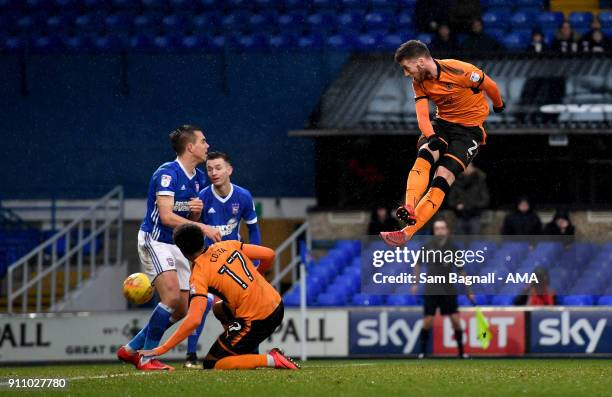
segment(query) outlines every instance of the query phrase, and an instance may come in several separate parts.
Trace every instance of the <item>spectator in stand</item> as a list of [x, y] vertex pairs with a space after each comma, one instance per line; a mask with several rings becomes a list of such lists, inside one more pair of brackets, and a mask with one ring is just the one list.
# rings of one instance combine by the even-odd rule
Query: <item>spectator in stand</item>
[[593, 33], [597, 31], [601, 31], [601, 23], [598, 16], [595, 16], [592, 21], [590, 26], [591, 30], [584, 34], [581, 38], [581, 42], [584, 41], [591, 41], [592, 39]]
[[415, 6], [415, 19], [418, 31], [425, 32], [436, 32], [441, 24], [448, 24], [449, 20], [448, 11], [454, 1], [455, 0], [417, 0]]
[[568, 211], [563, 209], [558, 209], [555, 213], [552, 221], [547, 224], [544, 229], [544, 234], [554, 236], [574, 236], [575, 232], [575, 228], [572, 223]]
[[544, 52], [545, 48], [544, 39], [543, 34], [539, 31], [535, 30], [532, 34], [530, 48], [530, 52], [537, 54], [540, 54]]
[[378, 206], [372, 213], [370, 222], [368, 228], [368, 235], [374, 235], [378, 236], [382, 231], [395, 230], [400, 230], [400, 225], [397, 219], [393, 218], [390, 214], [389, 208], [382, 206]]
[[448, 25], [444, 24], [441, 24], [438, 29], [436, 37], [432, 41], [430, 47], [431, 48], [438, 52], [452, 52], [458, 50], [458, 46], [455, 38], [452, 34]]
[[590, 39], [581, 41], [582, 49], [583, 52], [594, 53], [609, 53], [611, 49], [610, 41], [605, 38], [601, 30], [596, 30], [591, 33]]
[[474, 19], [471, 23], [470, 31], [467, 37], [461, 46], [464, 50], [468, 50], [473, 53], [474, 52], [498, 51], [502, 49], [501, 44], [494, 38], [484, 33], [482, 20], [478, 19]]
[[529, 200], [526, 196], [521, 196], [517, 202], [515, 210], [507, 215], [506, 214], [501, 231], [501, 235], [536, 235], [541, 234], [542, 228], [542, 224], [540, 218], [535, 212]]
[[456, 0], [449, 10], [449, 21], [451, 30], [456, 33], [466, 33], [471, 31], [474, 19], [479, 19], [481, 15], [481, 7], [480, 0]]
[[481, 211], [488, 206], [490, 197], [486, 181], [486, 174], [471, 163], [470, 163], [463, 173], [458, 176], [449, 194], [448, 201], [448, 205], [455, 213], [457, 220], [455, 227], [455, 234], [464, 235], [474, 235], [480, 233], [480, 219]]
[[537, 267], [534, 272], [539, 282], [533, 282], [522, 291], [514, 300], [514, 305], [544, 306], [542, 305], [554, 305], [558, 304], [555, 292], [549, 287], [549, 276], [547, 270], [541, 267]]
[[564, 54], [572, 54], [578, 52], [578, 46], [579, 34], [573, 30], [569, 22], [565, 20], [561, 25], [556, 34], [556, 37], [553, 45], [553, 49], [557, 52]]

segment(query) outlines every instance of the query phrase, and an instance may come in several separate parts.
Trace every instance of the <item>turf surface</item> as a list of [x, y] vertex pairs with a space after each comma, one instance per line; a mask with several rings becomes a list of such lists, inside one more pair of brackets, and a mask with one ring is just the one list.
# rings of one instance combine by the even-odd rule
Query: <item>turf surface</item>
[[1, 396], [50, 395], [96, 396], [238, 396], [356, 396], [478, 396], [612, 396], [612, 360], [559, 359], [495, 360], [478, 359], [461, 361], [448, 359], [410, 360], [330, 360], [302, 363], [302, 371], [286, 371], [267, 369], [251, 371], [209, 371], [183, 370], [177, 362], [177, 370], [170, 373], [144, 373], [122, 364], [95, 364], [18, 367], [0, 367], [0, 377], [5, 383], [7, 376], [69, 378], [69, 389], [55, 392], [8, 391], [5, 385], [0, 390]]

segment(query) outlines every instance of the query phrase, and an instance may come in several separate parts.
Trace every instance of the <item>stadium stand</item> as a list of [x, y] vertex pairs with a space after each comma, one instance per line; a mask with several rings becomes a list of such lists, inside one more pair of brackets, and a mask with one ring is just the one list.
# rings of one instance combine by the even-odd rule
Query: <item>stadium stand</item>
[[[415, 1], [292, 1], [270, 0], [221, 2], [213, 0], [191, 1], [184, 0], [170, 1], [149, 0], [137, 1], [77, 1], [57, 0], [19, 2], [5, 1], [0, 6], [1, 17], [6, 23], [0, 23], [0, 49], [7, 52], [31, 51], [35, 53], [94, 52], [119, 52], [127, 50], [141, 52], [214, 51], [220, 48], [241, 52], [279, 51], [289, 49], [311, 49], [384, 51], [416, 34], [425, 42], [432, 41], [428, 32], [416, 32], [412, 13]], [[545, 10], [544, 1], [528, 0], [514, 2], [482, 0], [484, 32], [496, 38], [510, 51], [524, 51], [529, 47], [531, 31], [536, 30], [543, 32], [549, 46], [556, 30], [565, 17], [562, 12]], [[568, 13], [568, 19], [573, 28], [581, 34], [588, 32], [595, 15], [590, 11], [575, 11]], [[612, 32], [610, 11], [601, 11], [599, 15], [604, 33], [609, 37]]]

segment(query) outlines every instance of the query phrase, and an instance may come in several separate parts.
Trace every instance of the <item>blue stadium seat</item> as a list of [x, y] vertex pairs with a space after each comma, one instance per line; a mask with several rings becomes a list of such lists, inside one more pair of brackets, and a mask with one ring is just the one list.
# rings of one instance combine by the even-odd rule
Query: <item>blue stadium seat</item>
[[114, 13], [107, 16], [104, 20], [105, 27], [108, 32], [118, 33], [116, 32], [124, 33], [129, 33], [132, 29], [132, 24], [134, 20], [134, 14], [126, 12], [122, 12], [120, 13]]
[[269, 36], [268, 41], [268, 45], [270, 49], [277, 50], [284, 50], [296, 47], [297, 38], [297, 34], [289, 32], [285, 32], [274, 35]]
[[168, 5], [168, 0], [140, 0], [144, 9], [152, 9], [161, 10], [167, 7]]
[[536, 22], [536, 18], [534, 13], [522, 11], [517, 11], [512, 15], [511, 20], [511, 24], [513, 29], [532, 29]]
[[589, 12], [571, 12], [569, 16], [568, 20], [574, 29], [578, 29], [585, 28], [589, 29], [591, 23], [593, 19], [593, 15]]
[[562, 304], [568, 306], [589, 306], [594, 304], [594, 299], [592, 295], [569, 295], [562, 298]]
[[275, 11], [263, 11], [252, 15], [249, 19], [249, 24], [251, 31], [256, 32], [270, 31], [275, 30], [278, 18], [278, 13]]
[[347, 33], [340, 33], [327, 37], [326, 42], [326, 48], [331, 50], [335, 50], [348, 51], [352, 49], [354, 45], [353, 38], [353, 34]]
[[267, 37], [263, 34], [256, 33], [254, 34], [240, 35], [237, 39], [236, 43], [238, 47], [241, 51], [259, 51], [267, 49], [268, 42]]
[[612, 39], [612, 27], [608, 27], [610, 28], [606, 28], [602, 29], [602, 32], [606, 38], [611, 39]]
[[402, 10], [397, 17], [396, 24], [397, 29], [403, 29], [401, 30], [409, 29], [413, 29], [414, 27], [413, 13], [414, 12], [410, 11]]
[[318, 296], [317, 305], [320, 306], [342, 306], [346, 305], [346, 297], [340, 294], [332, 293], [323, 293]]
[[187, 35], [182, 37], [180, 41], [181, 48], [188, 51], [195, 50], [203, 50], [206, 46], [206, 38], [201, 35], [193, 34], [191, 35]]
[[369, 8], [369, 0], [340, 0], [340, 7], [345, 10], [365, 10]]
[[512, 8], [515, 4], [513, 0], [487, 0], [486, 8]]
[[[397, 33], [393, 33], [384, 36], [381, 45], [383, 49], [388, 50], [394, 50], [396, 49], [407, 40], [404, 39], [406, 38], [401, 35]], [[407, 34], [405, 35], [409, 37], [413, 35]]]
[[378, 295], [356, 294], [351, 299], [352, 305], [363, 306], [379, 306], [384, 304], [384, 300], [382, 296]]
[[538, 24], [542, 30], [553, 29], [558, 29], [560, 25], [564, 19], [564, 14], [561, 12], [541, 12], [537, 17]]
[[248, 27], [249, 19], [251, 15], [249, 12], [241, 10], [236, 10], [229, 14], [222, 17], [221, 20], [221, 25], [224, 30], [228, 32], [233, 33], [237, 31], [245, 31]]
[[78, 32], [100, 32], [104, 28], [106, 15], [102, 13], [90, 13], [77, 16], [74, 21], [74, 24]]
[[284, 32], [289, 31], [301, 31], [306, 21], [307, 13], [303, 11], [293, 11], [280, 15], [277, 22], [280, 30]]
[[366, 14], [364, 20], [364, 24], [367, 28], [372, 30], [381, 29], [386, 29], [393, 25], [394, 15], [391, 11], [385, 10], [380, 11], [373, 11]]
[[5, 38], [4, 39], [2, 43], [2, 48], [5, 50], [10, 53], [14, 53], [19, 52], [24, 49], [25, 45], [24, 40], [22, 37], [14, 36], [9, 36]]
[[51, 9], [54, 5], [52, 0], [26, 0], [25, 3], [27, 8], [31, 10], [43, 11]]
[[316, 9], [324, 9], [331, 10], [339, 8], [340, 4], [340, 0], [311, 0], [311, 5]]
[[283, 302], [285, 306], [290, 307], [296, 307], [300, 305], [300, 298], [299, 294], [295, 293], [288, 293], [283, 296]]
[[173, 10], [181, 11], [186, 10], [191, 10], [195, 8], [196, 6], [196, 2], [192, 0], [169, 0], [168, 3], [169, 3], [169, 7]]
[[[476, 305], [481, 306], [488, 305], [488, 297], [485, 295], [475, 295], [474, 298], [476, 302]], [[472, 306], [472, 304], [469, 300], [466, 295], [463, 294], [458, 296], [458, 302], [459, 306], [464, 306], [468, 307]]]
[[399, 2], [396, 0], [370, 0], [371, 8], [375, 10], [381, 10], [386, 9], [393, 10], [399, 6]]
[[331, 30], [336, 28], [336, 14], [332, 11], [327, 10], [323, 11], [320, 11], [312, 14], [307, 17], [306, 20], [310, 28], [317, 31], [324, 30]]
[[414, 8], [416, 5], [416, 0], [399, 0], [399, 6], [403, 8], [414, 9]]
[[495, 39], [500, 43], [501, 43], [504, 38], [506, 33], [504, 29], [490, 28], [489, 28], [485, 31], [487, 35], [488, 35]]
[[255, 0], [255, 7], [259, 10], [276, 9], [278, 8], [276, 0]]
[[284, 9], [289, 10], [305, 10], [310, 8], [310, 0], [283, 0]]
[[493, 28], [500, 29], [506, 29], [510, 23], [511, 17], [510, 12], [503, 10], [494, 10], [486, 12], [482, 15], [482, 19], [485, 29]]
[[612, 295], [607, 295], [599, 297], [598, 301], [598, 305], [603, 306], [612, 306]]
[[430, 45], [432, 41], [433, 37], [432, 34], [428, 33], [420, 33], [417, 37], [417, 39], [428, 45]]
[[32, 37], [31, 43], [31, 47], [34, 52], [38, 53], [42, 53], [46, 54], [59, 52], [62, 48], [62, 41], [60, 37], [55, 35], [51, 35], [49, 36], [46, 35], [42, 36], [36, 36]]
[[189, 30], [191, 26], [191, 18], [189, 18], [185, 15], [181, 14], [170, 14], [162, 17], [162, 26], [164, 31], [170, 33], [181, 33], [185, 32]]
[[52, 33], [63, 33], [68, 31], [72, 29], [74, 19], [76, 18], [76, 15], [72, 13], [64, 13], [62, 14], [54, 15], [47, 18], [46, 23], [47, 28], [47, 32]]
[[201, 8], [207, 10], [218, 10], [223, 8], [223, 1], [221, 0], [195, 0], [197, 8]]
[[83, 35], [66, 35], [62, 37], [62, 45], [64, 49], [70, 52], [76, 52], [80, 53], [87, 52], [93, 50], [93, 42], [89, 36]]
[[545, 6], [545, 0], [516, 0], [512, 3], [516, 6], [520, 8], [525, 8], [527, 7], [537, 9], [543, 9]]
[[230, 8], [236, 10], [249, 10], [254, 8], [256, 3], [252, 0], [225, 0], [226, 5]]
[[172, 52], [181, 49], [180, 40], [179, 36], [175, 34], [161, 34], [153, 37], [153, 45], [156, 50], [160, 52], [165, 52], [163, 53]]
[[355, 49], [361, 51], [365, 51], [365, 52], [381, 50], [382, 48], [380, 45], [382, 41], [382, 36], [377, 35], [374, 33], [361, 33], [356, 38], [355, 45]]
[[140, 6], [141, 3], [140, 0], [112, 0], [111, 2], [112, 6], [114, 9], [127, 10], [137, 10]]
[[212, 13], [208, 12], [195, 15], [191, 19], [191, 28], [193, 32], [205, 34], [209, 34], [217, 32], [220, 27], [220, 22], [221, 16], [217, 13]]
[[612, 28], [612, 11], [600, 11], [598, 15], [599, 20], [601, 24], [602, 28]]
[[153, 35], [157, 33], [159, 29], [163, 15], [159, 13], [147, 13], [134, 16], [133, 23], [134, 31], [139, 34]]
[[128, 44], [130, 49], [137, 51], [152, 51], [154, 48], [154, 36], [145, 34], [136, 34], [129, 37]]
[[206, 42], [206, 50], [208, 51], [219, 52], [223, 51], [228, 44], [225, 36], [224, 36], [220, 34], [219, 35], [215, 35], [209, 38]]
[[392, 306], [416, 306], [420, 305], [419, 299], [415, 296], [411, 295], [389, 295], [386, 299], [386, 304]]
[[514, 296], [506, 295], [495, 295], [497, 296], [493, 296], [491, 300], [491, 304], [495, 306], [512, 306], [513, 304]]

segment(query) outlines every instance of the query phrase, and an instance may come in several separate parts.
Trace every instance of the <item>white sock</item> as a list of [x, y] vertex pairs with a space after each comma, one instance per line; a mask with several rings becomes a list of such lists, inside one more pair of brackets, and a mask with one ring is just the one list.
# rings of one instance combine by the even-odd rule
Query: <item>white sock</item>
[[135, 350], [130, 347], [129, 344], [127, 344], [123, 346], [127, 352], [131, 354], [136, 352], [135, 351]]
[[267, 366], [270, 367], [275, 367], [275, 364], [274, 359], [270, 354], [266, 354], [267, 362]]

